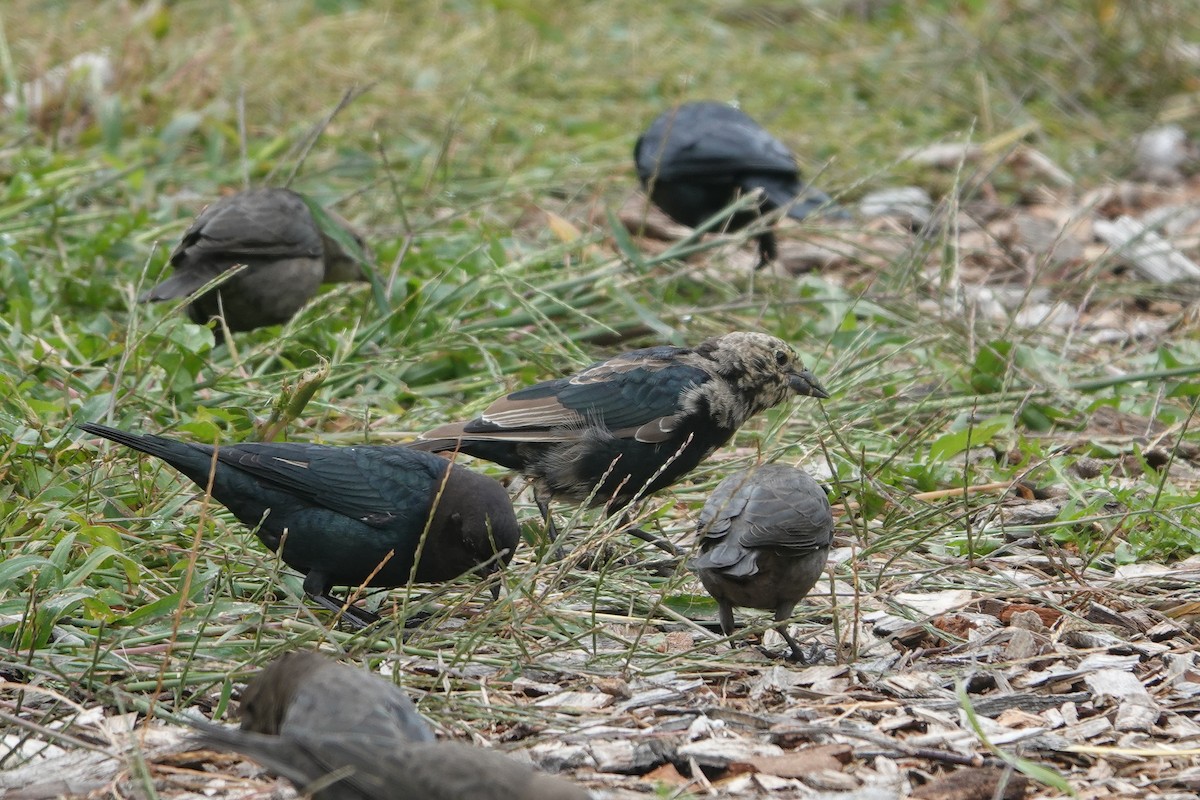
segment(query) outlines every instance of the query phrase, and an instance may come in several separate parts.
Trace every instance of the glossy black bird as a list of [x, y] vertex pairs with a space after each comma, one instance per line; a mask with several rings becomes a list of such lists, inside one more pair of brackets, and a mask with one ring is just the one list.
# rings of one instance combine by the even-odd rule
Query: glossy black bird
[[603, 507], [611, 515], [639, 498], [675, 483], [730, 438], [751, 416], [779, 404], [792, 394], [826, 398], [828, 393], [787, 344], [776, 337], [754, 332], [735, 332], [707, 340], [694, 348], [660, 346], [635, 350], [595, 364], [572, 377], [546, 381], [511, 393], [495, 401], [477, 419], [440, 426], [422, 435], [413, 447], [437, 451], [460, 451], [519, 471], [533, 480], [538, 506], [549, 523], [549, 500], [557, 498]]
[[244, 754], [291, 782], [306, 797], [308, 787], [316, 785], [311, 794], [317, 800], [581, 800], [591, 797], [583, 788], [564, 779], [539, 772], [499, 753], [454, 742], [397, 742], [363, 734], [328, 734], [318, 730], [272, 736], [195, 721], [188, 722], [201, 732], [194, 740], [199, 745]]
[[[223, 315], [227, 328], [233, 333], [286, 322], [317, 293], [320, 284], [366, 280], [359, 257], [368, 257], [365, 242], [336, 213], [323, 212], [360, 251], [358, 258], [319, 226], [303, 197], [288, 189], [264, 188], [226, 196], [207, 206], [194, 221], [170, 256], [173, 276], [139, 297], [142, 302], [181, 299], [189, 296], [233, 266], [245, 263], [245, 269], [216, 288], [196, 297], [187, 307], [188, 316], [199, 325]], [[214, 329], [218, 342], [224, 337], [220, 324]]]
[[[723, 103], [707, 101], [686, 103], [661, 114], [637, 140], [633, 154], [640, 182], [654, 203], [677, 222], [694, 228], [732, 204], [740, 195], [759, 190], [761, 194], [757, 205], [733, 214], [725, 227], [730, 230], [738, 230], [756, 221], [761, 215], [782, 207], [787, 215], [800, 220], [832, 201], [825, 193], [803, 184], [795, 158], [787, 148], [742, 111]], [[777, 257], [775, 234], [769, 229], [759, 237], [761, 266]]]
[[[490, 572], [509, 561], [519, 540], [519, 530], [509, 496], [499, 483], [439, 457], [392, 445], [339, 447], [294, 443], [239, 444], [215, 447], [138, 434], [86, 422], [80, 428], [164, 460], [204, 489], [213, 473], [212, 497], [226, 506], [243, 523], [255, 529], [259, 538], [272, 552], [281, 549], [282, 561], [305, 575], [304, 592], [324, 607], [338, 612], [343, 604], [329, 595], [331, 585], [391, 587], [407, 584], [419, 551], [415, 582], [443, 582], [472, 571]], [[350, 607], [344, 615], [351, 624], [363, 625], [375, 620], [374, 614]]]
[[710, 594], [718, 601], [722, 631], [728, 636], [735, 632], [733, 606], [775, 611], [778, 632], [784, 636], [796, 660], [805, 660], [800, 648], [783, 623], [792, 616], [795, 606], [809, 593], [824, 569], [832, 542], [833, 516], [825, 492], [806, 472], [784, 465], [767, 464], [729, 476], [716, 487], [701, 512], [697, 532], [701, 539], [701, 554], [689, 562]]
[[292, 651], [280, 657], [256, 674], [241, 693], [239, 709], [242, 730], [271, 735], [310, 734], [358, 734], [384, 741], [408, 742], [435, 741], [435, 736], [405, 692], [390, 681], [368, 671], [344, 665], [314, 651]]

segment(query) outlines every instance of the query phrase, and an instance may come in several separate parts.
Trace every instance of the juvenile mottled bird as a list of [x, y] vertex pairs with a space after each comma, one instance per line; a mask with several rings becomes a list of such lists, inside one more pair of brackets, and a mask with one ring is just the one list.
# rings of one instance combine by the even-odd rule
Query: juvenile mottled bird
[[722, 631], [728, 636], [735, 632], [733, 606], [773, 610], [781, 632], [797, 660], [805, 659], [798, 644], [782, 624], [816, 583], [827, 561], [832, 540], [833, 520], [829, 501], [818, 483], [805, 472], [785, 465], [769, 464], [729, 476], [716, 487], [701, 512], [697, 533], [701, 538], [701, 555], [688, 562], [710, 594], [718, 601]]
[[[832, 200], [824, 193], [803, 184], [793, 154], [746, 114], [727, 104], [708, 101], [685, 103], [658, 116], [636, 142], [634, 156], [640, 182], [658, 207], [680, 224], [696, 227], [734, 202], [739, 195], [761, 189], [759, 205], [735, 213], [725, 227], [734, 231], [753, 223], [760, 215], [782, 207], [790, 218], [802, 219]], [[768, 230], [759, 237], [761, 266], [777, 257], [775, 234]]]
[[381, 741], [434, 741], [434, 735], [405, 692], [391, 682], [370, 672], [344, 665], [313, 651], [292, 651], [280, 657], [256, 674], [241, 694], [239, 710], [242, 730], [270, 735], [315, 734], [329, 735], [356, 734], [373, 737]]
[[[320, 284], [366, 280], [361, 263], [329, 234], [320, 229], [303, 197], [289, 189], [261, 188], [224, 197], [206, 207], [195, 220], [171, 255], [172, 276], [138, 298], [144, 302], [186, 298], [233, 266], [245, 263], [247, 268], [216, 288], [194, 299], [186, 308], [190, 319], [203, 325], [223, 314], [228, 329], [234, 333], [286, 322], [317, 293]], [[365, 257], [367, 250], [361, 238], [338, 215], [325, 211], [332, 223], [341, 227]], [[218, 343], [223, 337], [221, 325], [214, 328]]]
[[829, 394], [786, 343], [776, 337], [754, 332], [735, 332], [712, 338], [693, 348], [661, 346], [635, 350], [595, 364], [571, 377], [539, 383], [499, 398], [474, 420], [444, 425], [423, 434], [413, 447], [437, 451], [459, 451], [518, 470], [533, 480], [538, 506], [549, 523], [549, 501], [555, 497], [602, 507], [611, 515], [638, 498], [673, 484], [729, 439], [753, 415], [779, 404], [794, 393], [825, 399]]
[[[331, 585], [392, 587], [407, 584], [419, 549], [420, 555], [413, 577], [416, 582], [442, 582], [476, 570], [490, 572], [509, 561], [519, 540], [519, 530], [509, 496], [499, 483], [439, 457], [396, 446], [337, 447], [295, 443], [236, 444], [217, 447], [183, 442], [153, 435], [140, 435], [86, 422], [80, 428], [164, 460], [204, 489], [212, 476], [212, 497], [226, 506], [243, 523], [255, 529], [259, 538], [272, 552], [282, 547], [282, 561], [305, 575], [304, 592], [327, 609], [339, 611], [343, 604], [329, 595]], [[376, 619], [372, 613], [350, 607], [344, 616], [351, 624], [364, 625]]]
[[588, 800], [590, 794], [581, 787], [563, 779], [540, 772], [496, 752], [453, 742], [425, 742], [399, 743], [364, 734], [328, 734], [317, 731], [270, 736], [199, 722], [190, 722], [202, 732], [194, 741], [200, 745], [242, 753], [290, 781], [301, 792], [318, 781], [322, 787], [311, 793], [316, 800], [391, 800], [401, 798], [419, 800]]

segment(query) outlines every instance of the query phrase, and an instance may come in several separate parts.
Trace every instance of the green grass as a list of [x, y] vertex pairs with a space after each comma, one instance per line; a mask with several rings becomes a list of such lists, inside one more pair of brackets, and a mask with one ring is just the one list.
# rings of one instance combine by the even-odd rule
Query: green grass
[[[838, 523], [858, 557], [836, 569], [862, 596], [815, 603], [845, 633], [852, 611], [907, 582], [1012, 594], [973, 566], [1006, 547], [994, 493], [923, 502], [914, 493], [1016, 479], [1066, 493], [1067, 510], [1031, 531], [1049, 551], [1080, 555], [1101, 571], [1135, 560], [1170, 561], [1200, 552], [1197, 486], [1160, 469], [1143, 430], [1087, 427], [1099, 408], [1160, 424], [1193, 445], [1200, 356], [1193, 317], [1158, 344], [1102, 345], [963, 313], [940, 295], [958, 256], [946, 234], [903, 242], [899, 257], [867, 276], [749, 277], [721, 265], [738, 244], [705, 242], [704, 267], [644, 252], [609, 220], [636, 184], [629, 159], [636, 132], [668, 104], [691, 98], [735, 100], [797, 151], [810, 174], [848, 203], [872, 188], [917, 182], [953, 202], [968, 202], [979, 175], [946, 176], [902, 160], [907, 149], [941, 140], [1001, 141], [1014, 130], [1090, 187], [1124, 171], [1131, 136], [1162, 118], [1194, 123], [1195, 79], [1173, 46], [1200, 34], [1187, 3], [1035, 2], [874, 3], [867, 19], [833, 2], [644, 3], [551, 4], [531, 2], [81, 3], [16, 0], [2, 10], [4, 83], [9, 90], [81, 52], [108, 48], [118, 77], [99, 99], [74, 90], [48, 109], [12, 108], [0, 154], [0, 633], [2, 669], [111, 707], [225, 708], [231, 682], [285, 649], [319, 641], [369, 662], [398, 658], [425, 711], [449, 731], [500, 730], [519, 722], [567, 730], [569, 717], [536, 717], [520, 702], [479, 703], [483, 682], [467, 665], [495, 668], [486, 686], [538, 669], [584, 685], [595, 675], [734, 674], [746, 666], [706, 637], [685, 653], [659, 652], [665, 631], [714, 617], [715, 607], [685, 573], [663, 580], [616, 560], [594, 573], [576, 562], [611, 539], [618, 556], [634, 547], [593, 514], [576, 514], [575, 557], [554, 565], [528, 546], [503, 579], [508, 590], [498, 605], [480, 585], [400, 590], [372, 599], [389, 615], [426, 608], [434, 619], [403, 637], [392, 628], [363, 637], [329, 630], [303, 601], [298, 580], [218, 506], [197, 501], [190, 485], [160, 464], [80, 438], [70, 426], [81, 419], [224, 442], [252, 439], [313, 369], [329, 369], [285, 437], [334, 443], [401, 441], [438, 422], [470, 415], [505, 389], [568, 372], [607, 354], [648, 343], [686, 343], [732, 329], [762, 329], [793, 341], [834, 398], [765, 413], [683, 485], [648, 500], [641, 520], [683, 540], [712, 484], [762, 454], [832, 473], [835, 493], [861, 510]], [[326, 292], [288, 325], [237, 337], [228, 350], [170, 308], [137, 306], [133, 298], [163, 272], [166, 255], [195, 212], [224, 187], [283, 182], [295, 172], [293, 186], [336, 208], [367, 233], [387, 295], [347, 285]], [[1094, 297], [1119, 308], [1129, 294], [1162, 299], [1161, 289], [1098, 280]], [[1024, 179], [1002, 165], [990, 177], [1002, 202], [1024, 196]], [[301, 164], [306, 141], [348, 88], [366, 89], [335, 116]], [[532, 542], [540, 526], [530, 498], [521, 495], [517, 511]], [[41, 724], [70, 716], [68, 706], [37, 701]], [[543, 212], [566, 218], [581, 236], [564, 242]], [[1085, 480], [1072, 468], [1084, 456], [1100, 458], [1100, 475]], [[1048, 286], [1072, 303], [1088, 288], [1069, 283]], [[856, 658], [848, 633], [839, 658]]]

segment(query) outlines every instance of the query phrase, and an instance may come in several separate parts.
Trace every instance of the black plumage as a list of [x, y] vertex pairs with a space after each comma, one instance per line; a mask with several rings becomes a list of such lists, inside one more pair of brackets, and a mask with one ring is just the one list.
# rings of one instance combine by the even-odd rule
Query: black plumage
[[[315, 295], [321, 284], [365, 280], [361, 259], [369, 254], [364, 242], [346, 221], [329, 211], [322, 212], [328, 219], [327, 226], [337, 226], [348, 241], [353, 241], [359, 253], [351, 253], [316, 221], [304, 197], [288, 189], [266, 188], [233, 194], [211, 203], [198, 215], [170, 256], [173, 275], [138, 298], [144, 302], [184, 299], [231, 268], [242, 263], [246, 268], [214, 289], [195, 297], [186, 308], [191, 320], [202, 325], [222, 315], [229, 331], [237, 332], [286, 322]], [[220, 324], [214, 330], [219, 342], [223, 336]]]
[[[336, 611], [343, 605], [329, 595], [330, 587], [340, 585], [386, 587], [405, 585], [411, 577], [417, 582], [442, 582], [479, 569], [489, 572], [508, 562], [519, 540], [519, 530], [509, 497], [499, 483], [439, 457], [402, 447], [376, 446], [337, 447], [295, 443], [236, 444], [217, 447], [184, 442], [153, 435], [140, 435], [86, 422], [81, 429], [165, 460], [202, 488], [207, 487], [212, 473], [212, 496], [255, 532], [271, 551], [280, 551], [283, 562], [305, 575], [304, 592], [322, 605]], [[350, 608], [345, 617], [361, 625], [375, 618], [367, 612]]]
[[[740, 196], [757, 190], [761, 192], [757, 205], [734, 213], [724, 227], [736, 231], [756, 221], [761, 215], [782, 207], [786, 215], [800, 220], [831, 201], [827, 194], [803, 184], [793, 153], [745, 113], [725, 103], [707, 101], [685, 103], [658, 116], [635, 143], [634, 158], [640, 182], [657, 206], [677, 222], [694, 228], [726, 208]], [[759, 237], [760, 266], [776, 258], [777, 246], [773, 232], [769, 229]]]
[[663, 346], [635, 350], [595, 364], [571, 377], [539, 383], [499, 398], [474, 420], [443, 425], [422, 435], [413, 447], [437, 451], [459, 451], [518, 470], [533, 480], [539, 505], [548, 520], [548, 500], [558, 498], [605, 508], [610, 515], [643, 496], [675, 483], [730, 438], [751, 416], [779, 404], [792, 394], [826, 398], [827, 392], [786, 343], [771, 335], [749, 332], [735, 332], [707, 340], [694, 348]]
[[373, 673], [341, 664], [314, 651], [292, 651], [281, 656], [255, 675], [241, 694], [239, 708], [242, 730], [273, 735], [316, 733], [331, 735], [356, 734], [372, 737], [380, 741], [411, 742], [435, 741], [434, 734], [404, 691], [391, 682]]
[[733, 611], [734, 606], [774, 611], [778, 627], [797, 660], [803, 660], [802, 650], [783, 624], [816, 583], [824, 569], [832, 542], [833, 520], [829, 501], [819, 484], [805, 472], [785, 465], [769, 464], [729, 476], [715, 488], [701, 512], [697, 532], [700, 538], [701, 554], [689, 562], [710, 594], [718, 601], [722, 631], [728, 636], [735, 631]]

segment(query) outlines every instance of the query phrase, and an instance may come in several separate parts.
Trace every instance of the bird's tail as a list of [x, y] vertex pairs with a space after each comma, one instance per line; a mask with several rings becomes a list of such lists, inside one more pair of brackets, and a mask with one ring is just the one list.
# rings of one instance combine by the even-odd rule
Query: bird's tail
[[210, 446], [184, 442], [149, 434], [141, 435], [94, 423], [79, 423], [80, 428], [86, 432], [106, 438], [138, 451], [160, 458], [173, 466], [202, 486], [206, 484], [208, 475], [211, 469], [212, 450]]
[[249, 757], [274, 773], [291, 781], [298, 787], [304, 787], [322, 775], [322, 770], [311, 767], [304, 769], [304, 759], [296, 757], [291, 751], [300, 749], [297, 744], [277, 736], [249, 732], [192, 719], [186, 719], [187, 723], [198, 732], [189, 741], [193, 746], [208, 748], [224, 752], [235, 752]]
[[100, 436], [139, 451], [162, 458], [174, 453], [175, 448], [169, 446], [175, 443], [157, 436], [136, 434], [96, 423], [85, 422], [79, 424], [79, 428], [91, 434]]
[[786, 215], [794, 219], [803, 220], [822, 208], [827, 215], [839, 216], [845, 213], [828, 194], [812, 186], [804, 186], [789, 179], [774, 179], [769, 176], [756, 176], [753, 188], [761, 189], [764, 195], [763, 209], [784, 208]]

